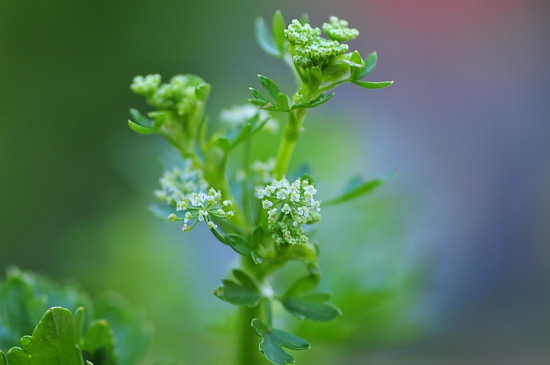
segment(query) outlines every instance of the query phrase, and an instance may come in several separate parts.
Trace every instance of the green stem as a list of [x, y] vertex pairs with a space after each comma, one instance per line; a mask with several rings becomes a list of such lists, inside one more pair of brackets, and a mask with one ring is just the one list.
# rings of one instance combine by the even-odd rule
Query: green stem
[[305, 116], [306, 109], [301, 108], [290, 112], [288, 117], [288, 121], [284, 131], [283, 139], [281, 142], [277, 155], [275, 167], [273, 172], [276, 178], [281, 179], [286, 173], [297, 141], [300, 135], [301, 126]]
[[[267, 361], [260, 351], [259, 348], [260, 337], [256, 333], [251, 325], [252, 319], [257, 318], [261, 319], [264, 313], [262, 309], [264, 303], [261, 303], [254, 307], [240, 306], [239, 310], [238, 325], [237, 362], [236, 360], [236, 365], [263, 365], [267, 364]], [[241, 268], [253, 276], [254, 276], [257, 281], [261, 281], [257, 268], [257, 266], [250, 257], [242, 256], [241, 259]]]
[[260, 336], [259, 338], [251, 325], [252, 320], [255, 318], [260, 318], [261, 314], [261, 304], [254, 307], [240, 306], [239, 310], [238, 327], [239, 325], [238, 331], [237, 358], [236, 365], [262, 365], [266, 364], [266, 361], [259, 349]]

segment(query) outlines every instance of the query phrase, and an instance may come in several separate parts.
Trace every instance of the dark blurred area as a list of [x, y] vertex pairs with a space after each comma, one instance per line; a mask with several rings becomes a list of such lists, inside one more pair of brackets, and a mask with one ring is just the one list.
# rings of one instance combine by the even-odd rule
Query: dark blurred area
[[[361, 1], [200, 2], [196, 1], [51, 1], [0, 1], [0, 273], [10, 264], [45, 273], [59, 280], [75, 279], [92, 294], [115, 289], [146, 310], [158, 331], [145, 364], [163, 358], [195, 364], [221, 363], [231, 352], [231, 308], [210, 295], [236, 258], [230, 250], [217, 244], [202, 230], [183, 237], [180, 228], [158, 222], [146, 209], [163, 168], [159, 160], [169, 147], [156, 137], [135, 135], [126, 125], [130, 106], [147, 112], [146, 104], [128, 90], [135, 74], [159, 73], [166, 79], [177, 73], [197, 73], [213, 86], [208, 112], [215, 119], [221, 109], [246, 102], [249, 86], [257, 86], [257, 73], [266, 74], [290, 92], [292, 80], [284, 66], [261, 52], [254, 42], [253, 25], [257, 15], [268, 19], [280, 8], [287, 22], [307, 11], [313, 25], [320, 26], [332, 14], [348, 20], [362, 34], [349, 45], [364, 55], [377, 50], [380, 63], [370, 77], [371, 81], [396, 80], [392, 87], [374, 92], [343, 85], [330, 103], [310, 113], [296, 159], [310, 158], [320, 187], [333, 192], [355, 172], [370, 179], [396, 167], [398, 172], [384, 188], [358, 202], [323, 212], [323, 225], [315, 238], [321, 243], [325, 283], [344, 310], [344, 316], [315, 338], [312, 354], [298, 359], [298, 363], [405, 364], [550, 364], [550, 46], [550, 2], [541, 0]], [[287, 323], [312, 336], [323, 331], [324, 324], [313, 326]], [[368, 293], [358, 302], [351, 292]], [[371, 303], [368, 308], [353, 303]]]

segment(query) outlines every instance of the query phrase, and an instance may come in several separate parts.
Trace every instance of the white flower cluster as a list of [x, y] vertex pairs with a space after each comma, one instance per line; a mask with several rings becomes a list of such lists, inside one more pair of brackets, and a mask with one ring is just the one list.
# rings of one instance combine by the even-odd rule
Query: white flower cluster
[[184, 225], [182, 229], [185, 232], [189, 232], [199, 221], [205, 221], [209, 229], [216, 229], [217, 225], [213, 222], [212, 218], [229, 219], [234, 216], [234, 210], [228, 210], [233, 203], [231, 200], [222, 200], [221, 192], [214, 189], [210, 188], [207, 193], [199, 192], [194, 192], [188, 195], [176, 203], [176, 211], [186, 212], [182, 219], [175, 214], [170, 214], [168, 218], [174, 221], [183, 221]]
[[177, 202], [182, 200], [191, 193], [196, 192], [207, 191], [208, 187], [208, 183], [204, 180], [202, 170], [194, 168], [191, 159], [186, 159], [183, 164], [183, 168], [177, 167], [174, 168], [170, 171], [165, 171], [160, 179], [161, 190], [155, 190], [155, 195], [160, 199], [164, 201], [169, 205], [173, 205]]
[[271, 184], [261, 188], [256, 189], [256, 196], [262, 200], [262, 207], [268, 211], [268, 227], [274, 239], [279, 245], [284, 244], [302, 244], [308, 241], [304, 231], [300, 227], [301, 224], [308, 224], [313, 223], [319, 220], [320, 202], [314, 198], [317, 191], [314, 186], [306, 179], [298, 179], [291, 184], [284, 176], [281, 180], [274, 180]]

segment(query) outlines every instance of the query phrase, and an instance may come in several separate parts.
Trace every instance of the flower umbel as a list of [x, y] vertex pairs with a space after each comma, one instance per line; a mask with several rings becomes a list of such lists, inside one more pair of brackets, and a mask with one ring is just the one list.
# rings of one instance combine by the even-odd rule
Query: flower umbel
[[185, 212], [183, 217], [172, 216], [171, 220], [184, 222], [183, 231], [188, 233], [199, 222], [204, 221], [210, 230], [218, 228], [213, 219], [229, 219], [234, 216], [234, 211], [229, 209], [233, 203], [232, 200], [222, 200], [221, 192], [214, 189], [210, 188], [207, 193], [201, 192], [194, 192], [188, 195], [176, 203], [176, 210], [180, 212]]
[[194, 168], [191, 159], [185, 159], [182, 167], [175, 167], [170, 171], [165, 171], [160, 179], [161, 189], [155, 191], [155, 195], [160, 199], [164, 201], [169, 205], [173, 205], [182, 200], [193, 192], [207, 191], [208, 187], [208, 184], [203, 177], [203, 171], [199, 169]]
[[256, 196], [262, 200], [262, 208], [268, 211], [268, 228], [271, 233], [273, 238], [278, 245], [298, 245], [306, 243], [308, 240], [304, 230], [300, 228], [301, 224], [310, 224], [320, 220], [320, 204], [322, 203], [314, 198], [317, 191], [312, 183], [307, 179], [298, 179], [291, 184], [284, 176], [281, 180], [275, 180], [264, 188], [256, 188]]

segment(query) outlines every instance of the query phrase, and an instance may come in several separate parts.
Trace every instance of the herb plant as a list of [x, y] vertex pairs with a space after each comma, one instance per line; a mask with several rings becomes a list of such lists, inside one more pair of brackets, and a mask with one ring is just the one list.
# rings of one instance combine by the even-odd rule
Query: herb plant
[[[180, 224], [184, 233], [204, 224], [219, 242], [229, 246], [241, 256], [240, 264], [213, 294], [226, 302], [239, 306], [239, 326], [236, 365], [252, 365], [265, 363], [257, 349], [273, 364], [282, 365], [296, 360], [282, 348], [302, 351], [311, 347], [307, 341], [274, 326], [272, 303], [277, 301], [291, 314], [301, 319], [328, 321], [340, 315], [340, 310], [330, 303], [331, 294], [315, 290], [321, 276], [318, 259], [319, 249], [311, 238], [309, 226], [321, 220], [321, 207], [342, 203], [368, 193], [383, 182], [379, 179], [369, 181], [353, 180], [345, 191], [323, 203], [316, 198], [317, 189], [312, 176], [288, 170], [295, 146], [303, 130], [302, 126], [308, 109], [319, 107], [334, 97], [333, 88], [347, 81], [368, 90], [390, 86], [392, 81], [380, 82], [362, 81], [371, 73], [377, 62], [377, 54], [373, 52], [363, 59], [358, 51], [350, 52], [345, 42], [358, 36], [359, 32], [349, 27], [346, 21], [333, 17], [321, 27], [327, 38], [323, 37], [321, 29], [310, 26], [306, 15], [286, 25], [280, 12], [275, 12], [270, 29], [260, 17], [256, 23], [256, 38], [261, 48], [270, 55], [283, 61], [289, 68], [297, 84], [296, 92], [287, 95], [270, 77], [258, 75], [262, 90], [250, 87], [249, 105], [234, 107], [221, 113], [221, 128], [211, 133], [205, 109], [211, 86], [196, 75], [175, 75], [168, 83], [162, 83], [160, 74], [135, 77], [131, 86], [133, 92], [144, 97], [155, 110], [144, 115], [132, 108], [129, 127], [140, 134], [161, 134], [179, 153], [183, 160], [163, 173], [156, 195], [162, 202], [151, 208], [161, 217]], [[251, 146], [258, 133], [272, 129], [273, 120], [270, 113], [286, 113], [286, 124], [277, 150], [269, 161], [253, 161]], [[307, 270], [307, 275], [299, 278], [283, 292], [276, 292], [272, 285], [273, 276], [290, 261], [300, 261]], [[241, 149], [240, 167], [234, 174], [227, 171], [228, 160], [236, 149]]]
[[[349, 27], [346, 21], [333, 17], [319, 29], [309, 25], [307, 15], [287, 25], [280, 12], [275, 12], [270, 29], [261, 17], [256, 21], [256, 37], [261, 49], [288, 65], [296, 84], [296, 92], [287, 95], [270, 77], [258, 75], [261, 88], [250, 88], [251, 96], [248, 104], [223, 111], [217, 129], [213, 131], [205, 110], [211, 87], [200, 77], [188, 74], [174, 76], [165, 84], [157, 74], [135, 77], [130, 87], [133, 92], [144, 97], [154, 110], [145, 114], [131, 108], [129, 127], [140, 134], [158, 134], [164, 137], [181, 157], [163, 173], [156, 195], [161, 202], [150, 207], [158, 216], [181, 225], [183, 231], [188, 232], [198, 226], [208, 229], [219, 242], [230, 247], [240, 255], [240, 263], [213, 293], [217, 298], [239, 307], [235, 361], [235, 365], [259, 365], [268, 362], [279, 365], [296, 361], [286, 350], [305, 350], [310, 348], [308, 341], [278, 328], [272, 308], [275, 302], [296, 318], [317, 321], [329, 321], [340, 315], [340, 310], [330, 302], [331, 294], [315, 290], [321, 277], [318, 258], [319, 247], [312, 237], [311, 226], [321, 219], [321, 208], [346, 202], [369, 193], [383, 183], [383, 179], [370, 180], [352, 179], [345, 189], [331, 199], [319, 201], [314, 177], [302, 170], [289, 170], [293, 152], [301, 134], [307, 110], [322, 106], [334, 96], [333, 88], [347, 81], [367, 90], [390, 86], [393, 81], [379, 82], [364, 81], [377, 64], [377, 54], [373, 52], [363, 59], [358, 51], [350, 52], [345, 42], [358, 36], [360, 32]], [[132, 365], [143, 351], [150, 335], [149, 327], [137, 313], [118, 297], [107, 296], [93, 301], [76, 289], [58, 285], [40, 276], [12, 269], [0, 286], [0, 365]], [[278, 147], [273, 146], [273, 158], [263, 161], [254, 159], [251, 147], [258, 135], [276, 130], [278, 125], [273, 113], [285, 114], [286, 121]], [[273, 286], [274, 277], [291, 261], [301, 262], [307, 274], [296, 278], [282, 291]], [[230, 163], [239, 167], [231, 172]]]

